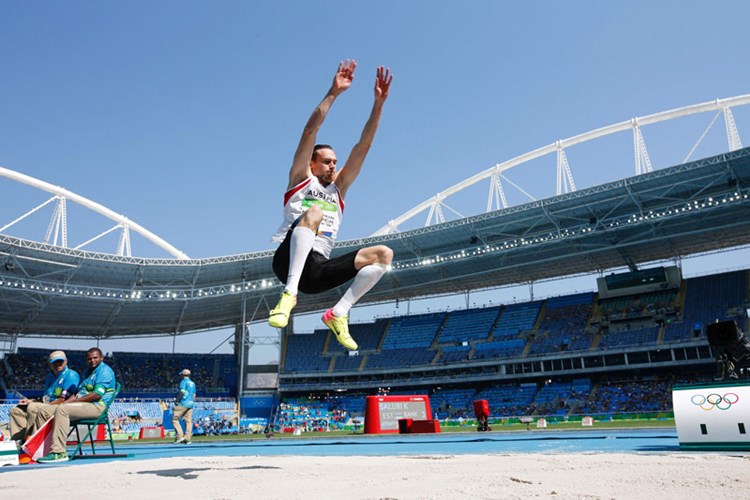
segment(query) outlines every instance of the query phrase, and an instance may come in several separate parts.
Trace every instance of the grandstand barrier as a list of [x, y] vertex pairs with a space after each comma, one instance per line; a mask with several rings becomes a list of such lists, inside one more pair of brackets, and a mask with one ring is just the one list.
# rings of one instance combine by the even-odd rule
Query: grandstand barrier
[[398, 395], [394, 396], [368, 396], [366, 400], [364, 434], [399, 433], [399, 419], [411, 419], [415, 422], [419, 420], [432, 420], [432, 413], [428, 395]]
[[160, 439], [165, 437], [164, 426], [149, 426], [147, 427], [141, 427], [139, 435], [139, 439]]
[[674, 385], [672, 392], [674, 414], [679, 444], [682, 449], [727, 450], [750, 451], [750, 381], [731, 381], [697, 384]]

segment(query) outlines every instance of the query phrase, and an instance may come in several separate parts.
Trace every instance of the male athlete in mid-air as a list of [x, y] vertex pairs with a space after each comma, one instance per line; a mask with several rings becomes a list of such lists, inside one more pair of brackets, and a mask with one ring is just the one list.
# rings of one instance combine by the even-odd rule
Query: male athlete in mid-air
[[374, 286], [389, 268], [393, 257], [392, 249], [382, 245], [364, 248], [335, 258], [329, 259], [342, 218], [346, 193], [358, 175], [374, 139], [392, 79], [389, 68], [378, 67], [375, 83], [373, 107], [359, 140], [342, 168], [337, 171], [337, 157], [330, 145], [316, 144], [317, 133], [335, 99], [351, 86], [356, 66], [355, 60], [340, 63], [330, 89], [310, 117], [304, 129], [291, 166], [287, 190], [284, 196], [284, 220], [273, 240], [281, 243], [274, 256], [273, 269], [277, 276], [286, 286], [276, 307], [269, 312], [269, 325], [283, 329], [288, 323], [290, 314], [296, 304], [298, 291], [310, 294], [323, 292], [339, 286], [354, 278], [353, 282], [340, 301], [323, 314], [322, 320], [335, 335], [339, 343], [349, 350], [357, 350], [358, 346], [349, 333], [348, 316], [351, 307]]

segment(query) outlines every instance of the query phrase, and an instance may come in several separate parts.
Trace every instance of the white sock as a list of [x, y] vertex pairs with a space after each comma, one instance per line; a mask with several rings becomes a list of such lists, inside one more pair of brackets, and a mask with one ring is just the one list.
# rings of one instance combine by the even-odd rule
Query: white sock
[[298, 226], [293, 230], [290, 243], [290, 259], [289, 268], [285, 290], [291, 294], [296, 296], [298, 293], [298, 287], [302, 272], [308, 256], [313, 246], [316, 235], [314, 231], [306, 227]]
[[384, 264], [377, 263], [366, 266], [359, 270], [352, 284], [338, 303], [334, 306], [333, 311], [334, 316], [339, 317], [347, 316], [353, 305], [367, 292], [376, 284], [390, 267]]

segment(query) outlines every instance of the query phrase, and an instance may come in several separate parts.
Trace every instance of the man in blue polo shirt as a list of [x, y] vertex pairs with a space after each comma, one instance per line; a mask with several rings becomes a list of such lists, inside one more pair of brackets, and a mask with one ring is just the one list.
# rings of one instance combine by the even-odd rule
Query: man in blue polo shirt
[[68, 367], [68, 362], [65, 352], [57, 350], [51, 353], [48, 358], [50, 370], [45, 379], [44, 383], [45, 391], [42, 399], [43, 403], [27, 399], [20, 400], [17, 406], [10, 410], [10, 427], [11, 439], [22, 442], [37, 430], [37, 415], [40, 408], [46, 403], [57, 405], [76, 394], [80, 378], [79, 374], [74, 370]]
[[[182, 443], [187, 444], [191, 444], [192, 430], [192, 412], [196, 390], [196, 385], [190, 378], [191, 371], [185, 368], [181, 373], [183, 378], [180, 384], [173, 411], [173, 416], [172, 421], [176, 434], [175, 444]], [[184, 435], [179, 419], [184, 418], [186, 429]]]
[[114, 396], [116, 385], [114, 372], [103, 360], [103, 355], [101, 349], [95, 347], [88, 350], [86, 356], [86, 362], [88, 366], [78, 387], [78, 392], [74, 398], [70, 398], [58, 405], [43, 405], [40, 409], [37, 416], [37, 425], [42, 425], [51, 415], [55, 416], [51, 451], [47, 456], [40, 458], [38, 462], [43, 463], [67, 461], [66, 444], [71, 420], [90, 419], [99, 417], [107, 404]]

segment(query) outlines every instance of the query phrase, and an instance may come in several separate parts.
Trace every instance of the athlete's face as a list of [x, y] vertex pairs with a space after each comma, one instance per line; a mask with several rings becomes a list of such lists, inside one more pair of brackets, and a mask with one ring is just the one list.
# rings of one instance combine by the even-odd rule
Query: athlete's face
[[328, 148], [323, 148], [318, 150], [315, 159], [311, 160], [310, 167], [313, 175], [317, 177], [323, 185], [330, 185], [334, 180], [335, 176], [337, 160], [336, 156], [333, 150]]

